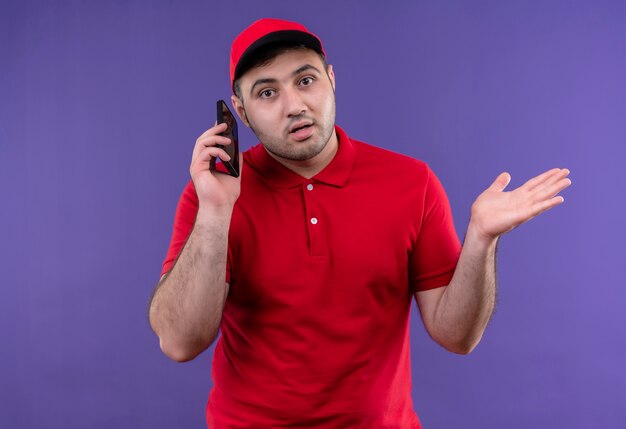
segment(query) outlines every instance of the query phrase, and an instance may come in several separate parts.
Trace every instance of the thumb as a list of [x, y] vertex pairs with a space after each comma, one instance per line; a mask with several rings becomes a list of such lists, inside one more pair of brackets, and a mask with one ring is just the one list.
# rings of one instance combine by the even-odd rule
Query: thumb
[[490, 186], [490, 189], [500, 192], [502, 192], [510, 182], [511, 178], [510, 174], [508, 172], [504, 172], [500, 174]]

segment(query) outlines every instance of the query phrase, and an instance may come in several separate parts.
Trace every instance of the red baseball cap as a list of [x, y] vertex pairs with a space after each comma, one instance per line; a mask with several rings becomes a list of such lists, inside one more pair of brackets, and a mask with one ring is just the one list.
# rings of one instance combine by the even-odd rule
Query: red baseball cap
[[253, 23], [237, 36], [234, 40], [231, 47], [230, 64], [230, 71], [231, 87], [233, 86], [236, 79], [240, 77], [242, 71], [246, 65], [253, 57], [255, 52], [268, 44], [278, 42], [296, 42], [312, 49], [326, 57], [320, 39], [299, 23], [283, 20], [267, 18], [263, 18]]

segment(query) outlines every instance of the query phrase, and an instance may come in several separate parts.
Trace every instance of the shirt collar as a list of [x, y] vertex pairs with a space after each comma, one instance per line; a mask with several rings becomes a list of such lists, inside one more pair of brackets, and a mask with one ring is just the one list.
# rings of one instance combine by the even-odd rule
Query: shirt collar
[[289, 188], [316, 181], [328, 184], [332, 186], [340, 187], [344, 186], [347, 182], [351, 173], [355, 155], [355, 149], [354, 144], [342, 128], [335, 124], [335, 129], [338, 139], [338, 149], [335, 155], [329, 164], [315, 176], [310, 179], [308, 179], [290, 170], [281, 164], [270, 155], [269, 155], [261, 143], [250, 149], [251, 157], [251, 167], [255, 169], [272, 187], [280, 189]]

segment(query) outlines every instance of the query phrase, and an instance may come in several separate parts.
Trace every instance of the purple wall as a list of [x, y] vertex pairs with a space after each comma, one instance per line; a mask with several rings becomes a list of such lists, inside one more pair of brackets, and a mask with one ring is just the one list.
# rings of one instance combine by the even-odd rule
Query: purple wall
[[[570, 167], [573, 186], [564, 193], [565, 203], [502, 238], [499, 255], [500, 300], [498, 310], [480, 346], [469, 357], [448, 354], [427, 337], [414, 310], [412, 321], [413, 392], [416, 409], [426, 428], [614, 428], [626, 426], [626, 380], [625, 243], [626, 49], [626, 3], [619, 1], [489, 1], [375, 2], [183, 1], [15, 1], [3, 1], [0, 7], [0, 223], [0, 426], [4, 428], [204, 428], [204, 407], [211, 384], [211, 350], [189, 364], [175, 364], [162, 355], [147, 322], [146, 307], [168, 245], [177, 198], [189, 178], [188, 167], [195, 138], [213, 123], [215, 99], [229, 97], [228, 58], [230, 40], [247, 24], [264, 15], [299, 20], [321, 36], [337, 77], [338, 122], [354, 137], [425, 160], [432, 166], [448, 191], [460, 236], [464, 234], [472, 201], [502, 170], [511, 172], [513, 188], [550, 167]], [[245, 148], [257, 142], [248, 131], [241, 136]]]

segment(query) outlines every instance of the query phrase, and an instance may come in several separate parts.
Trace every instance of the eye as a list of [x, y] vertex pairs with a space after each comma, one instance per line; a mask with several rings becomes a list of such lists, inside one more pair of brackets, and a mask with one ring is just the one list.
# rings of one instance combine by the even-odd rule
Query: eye
[[259, 93], [259, 97], [262, 98], [269, 98], [273, 96], [275, 92], [275, 90], [271, 89], [264, 89]]
[[312, 84], [314, 80], [314, 78], [310, 76], [309, 76], [302, 78], [299, 82], [301, 86], [308, 86]]

